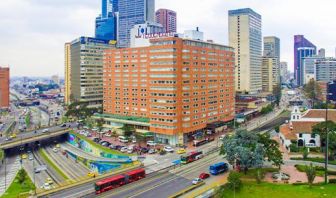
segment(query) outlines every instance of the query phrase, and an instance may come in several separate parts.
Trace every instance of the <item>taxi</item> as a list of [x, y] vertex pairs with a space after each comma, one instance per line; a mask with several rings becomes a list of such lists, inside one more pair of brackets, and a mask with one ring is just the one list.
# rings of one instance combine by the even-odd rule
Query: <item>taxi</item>
[[183, 148], [179, 148], [177, 151], [178, 154], [182, 154], [186, 153], [186, 150]]

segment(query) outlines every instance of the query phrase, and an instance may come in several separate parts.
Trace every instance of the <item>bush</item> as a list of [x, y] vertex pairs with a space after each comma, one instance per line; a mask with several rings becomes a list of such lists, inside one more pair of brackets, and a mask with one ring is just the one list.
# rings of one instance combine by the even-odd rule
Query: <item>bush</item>
[[308, 183], [302, 182], [296, 182], [291, 185], [297, 186], [304, 185], [308, 185]]
[[294, 144], [291, 144], [290, 147], [290, 152], [298, 152], [299, 150], [298, 146]]
[[336, 179], [329, 179], [329, 183], [334, 184], [336, 184]]
[[242, 184], [241, 179], [240, 181], [241, 174], [237, 172], [233, 171], [232, 170], [229, 174], [228, 179], [228, 187], [232, 190], [236, 189], [240, 189], [240, 188]]

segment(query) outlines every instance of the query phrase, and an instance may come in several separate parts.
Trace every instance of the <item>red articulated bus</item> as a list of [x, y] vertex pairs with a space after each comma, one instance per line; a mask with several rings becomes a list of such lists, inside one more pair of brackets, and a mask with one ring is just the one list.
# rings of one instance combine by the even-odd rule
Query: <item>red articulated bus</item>
[[119, 175], [104, 179], [95, 183], [95, 190], [96, 194], [100, 194], [106, 191], [117, 188], [126, 184], [131, 183], [140, 179], [145, 178], [146, 174], [144, 169], [137, 169], [127, 173]]

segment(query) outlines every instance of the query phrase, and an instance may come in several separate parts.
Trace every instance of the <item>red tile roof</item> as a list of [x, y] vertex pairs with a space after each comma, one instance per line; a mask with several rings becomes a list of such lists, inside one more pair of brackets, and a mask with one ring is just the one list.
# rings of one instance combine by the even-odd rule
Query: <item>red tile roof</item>
[[[301, 117], [306, 118], [321, 118], [325, 119], [326, 115], [326, 110], [324, 109], [311, 109], [309, 110]], [[336, 122], [336, 110], [334, 109], [328, 109], [328, 120], [332, 120], [332, 121]]]

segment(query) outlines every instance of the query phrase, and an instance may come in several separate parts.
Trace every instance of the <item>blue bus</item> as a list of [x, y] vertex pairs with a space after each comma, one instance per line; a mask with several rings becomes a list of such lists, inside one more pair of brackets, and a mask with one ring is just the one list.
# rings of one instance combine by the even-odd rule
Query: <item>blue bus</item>
[[209, 170], [210, 174], [215, 175], [219, 175], [217, 174], [223, 173], [228, 170], [228, 164], [224, 162], [220, 162], [216, 164], [210, 165]]

